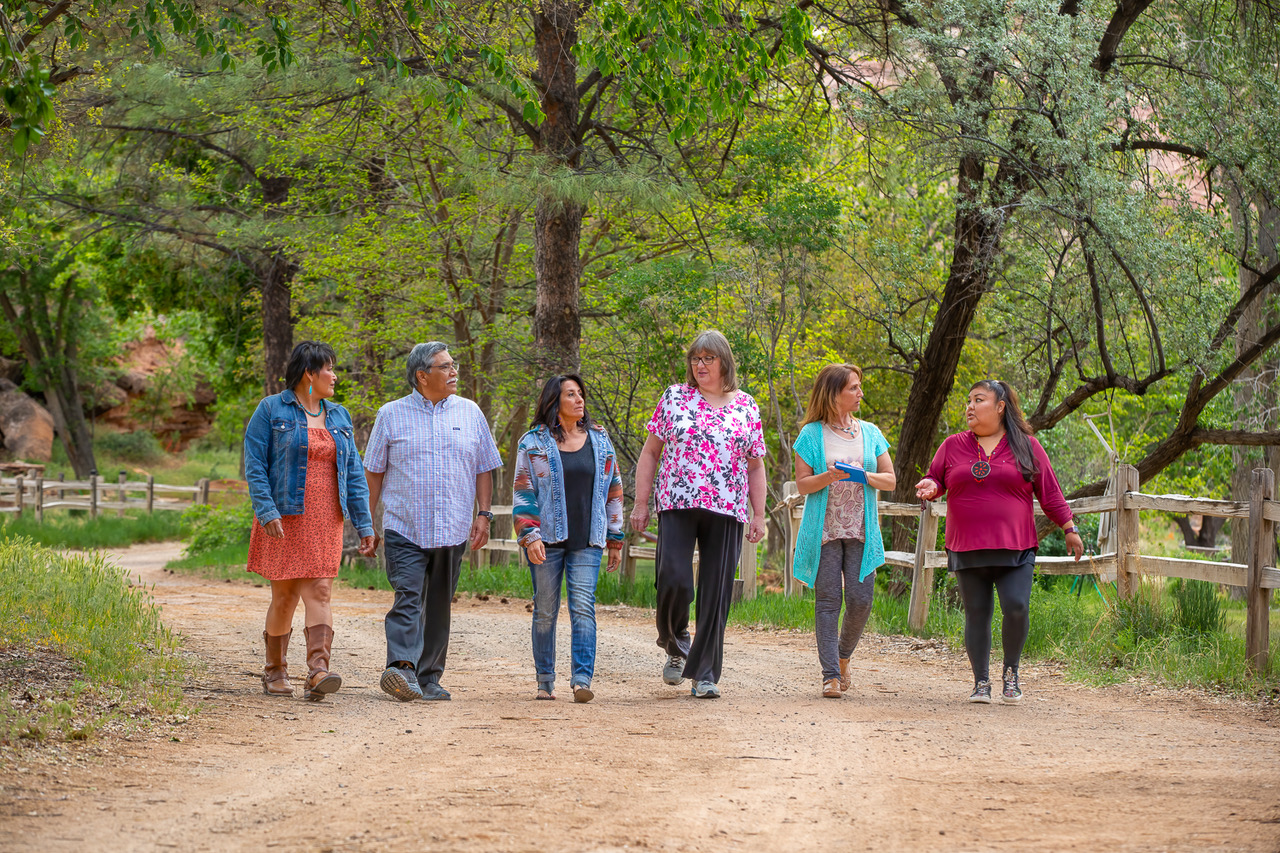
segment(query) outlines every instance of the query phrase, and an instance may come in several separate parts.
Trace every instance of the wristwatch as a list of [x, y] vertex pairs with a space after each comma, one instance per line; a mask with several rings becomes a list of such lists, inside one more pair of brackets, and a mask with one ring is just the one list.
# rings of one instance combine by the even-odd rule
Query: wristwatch
[[491, 522], [494, 516], [492, 512], [488, 510], [479, 510], [477, 513], [478, 516], [483, 516], [488, 518]]
[[1070, 528], [1064, 529], [1064, 536], [1073, 533], [1077, 533], [1078, 531], [1077, 527], [1073, 524]]

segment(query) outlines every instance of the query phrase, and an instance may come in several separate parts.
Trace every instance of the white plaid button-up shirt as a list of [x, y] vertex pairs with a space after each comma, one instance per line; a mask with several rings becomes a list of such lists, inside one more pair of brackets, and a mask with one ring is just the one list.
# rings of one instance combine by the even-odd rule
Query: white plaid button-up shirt
[[378, 412], [364, 455], [364, 466], [370, 472], [383, 474], [384, 529], [394, 530], [422, 548], [450, 547], [467, 540], [473, 520], [476, 476], [503, 466], [487, 422], [476, 403], [453, 394], [434, 405], [415, 389], [411, 394], [383, 405]]

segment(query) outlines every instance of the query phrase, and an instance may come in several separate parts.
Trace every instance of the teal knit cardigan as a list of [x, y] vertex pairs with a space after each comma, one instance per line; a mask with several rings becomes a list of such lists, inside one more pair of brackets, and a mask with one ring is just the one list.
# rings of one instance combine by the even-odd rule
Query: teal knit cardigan
[[[816, 578], [829, 490], [825, 487], [807, 496], [795, 549], [793, 563], [793, 577], [811, 588]], [[884, 550], [879, 523], [876, 499], [877, 491], [869, 485], [864, 485], [865, 529], [865, 542], [859, 576], [861, 582], [884, 563]], [[822, 424], [815, 421], [802, 428], [792, 448], [816, 474], [828, 470], [822, 433]], [[868, 422], [859, 420], [862, 431], [864, 467], [866, 471], [875, 473], [877, 457], [888, 450], [888, 443], [878, 428]]]

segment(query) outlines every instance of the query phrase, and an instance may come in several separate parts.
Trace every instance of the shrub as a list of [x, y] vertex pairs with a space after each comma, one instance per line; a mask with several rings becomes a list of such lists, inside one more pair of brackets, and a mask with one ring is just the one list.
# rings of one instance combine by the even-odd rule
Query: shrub
[[1185, 579], [1177, 579], [1171, 586], [1175, 605], [1174, 609], [1175, 621], [1179, 628], [1189, 635], [1206, 635], [1221, 631], [1224, 625], [1225, 617], [1216, 585], [1204, 581]]
[[99, 436], [95, 442], [96, 448], [105, 454], [118, 459], [135, 462], [153, 462], [163, 458], [164, 452], [155, 436], [147, 430], [138, 430], [130, 433], [106, 433]]
[[189, 525], [190, 533], [185, 555], [189, 557], [248, 543], [254, 519], [253, 507], [249, 500], [215, 506], [209, 505], [196, 505], [183, 512], [183, 519]]

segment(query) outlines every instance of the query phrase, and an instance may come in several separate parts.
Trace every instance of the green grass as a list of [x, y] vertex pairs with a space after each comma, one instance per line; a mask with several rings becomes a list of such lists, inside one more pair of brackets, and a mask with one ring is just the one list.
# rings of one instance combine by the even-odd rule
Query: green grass
[[[131, 479], [145, 478], [148, 474], [154, 475], [157, 481], [171, 485], [193, 485], [203, 478], [218, 479], [239, 477], [240, 454], [239, 449], [200, 444], [193, 445], [180, 454], [173, 454], [162, 451], [155, 455], [148, 454], [142, 457], [132, 452], [120, 452], [123, 444], [117, 434], [102, 430], [95, 441], [95, 458], [100, 474], [107, 479], [114, 479], [119, 471], [125, 471]], [[60, 472], [69, 480], [77, 480], [60, 441], [54, 441], [51, 461], [45, 467], [44, 477], [46, 481], [56, 479]]]
[[113, 510], [93, 520], [86, 515], [74, 515], [62, 510], [45, 512], [43, 523], [38, 524], [29, 512], [19, 519], [7, 514], [0, 522], [0, 541], [22, 537], [42, 546], [80, 550], [95, 548], [121, 548], [134, 543], [175, 540], [184, 535], [185, 529], [180, 512], [162, 511], [150, 514], [130, 510], [124, 518], [116, 518]]
[[123, 703], [143, 703], [155, 711], [170, 711], [182, 706], [181, 686], [188, 671], [175, 636], [161, 621], [159, 608], [145, 590], [132, 586], [124, 571], [98, 554], [72, 554], [44, 548], [26, 538], [0, 540], [0, 647], [6, 650], [9, 663], [32, 659], [64, 661], [75, 679], [61, 687], [37, 678], [23, 686], [26, 694], [52, 692], [32, 702], [17, 702], [11, 693], [0, 698], [0, 739], [7, 741], [61, 737], [74, 739], [87, 736]]

